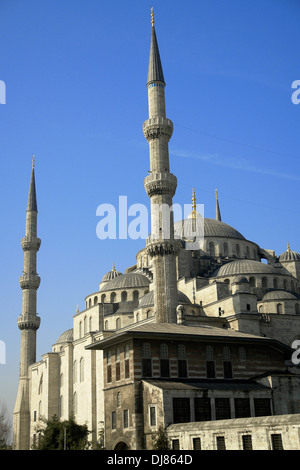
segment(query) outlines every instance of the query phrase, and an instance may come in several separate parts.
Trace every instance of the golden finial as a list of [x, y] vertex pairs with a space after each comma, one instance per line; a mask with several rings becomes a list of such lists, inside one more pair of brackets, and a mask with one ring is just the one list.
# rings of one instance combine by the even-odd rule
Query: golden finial
[[195, 189], [193, 188], [192, 203], [192, 207], [193, 211], [196, 211], [196, 200], [195, 193]]
[[112, 271], [116, 271], [115, 267], [115, 263], [113, 261], [113, 264]]
[[32, 158], [32, 169], [34, 169], [35, 163], [35, 158], [33, 153]]
[[289, 253], [290, 250], [290, 246], [288, 241], [287, 243], [287, 250]]
[[216, 197], [217, 200], [218, 198], [218, 191], [219, 190], [215, 189]]
[[154, 20], [154, 16], [153, 7], [151, 7], [151, 22], [153, 27], [155, 22]]
[[79, 313], [79, 307], [77, 303], [77, 306], [76, 313]]

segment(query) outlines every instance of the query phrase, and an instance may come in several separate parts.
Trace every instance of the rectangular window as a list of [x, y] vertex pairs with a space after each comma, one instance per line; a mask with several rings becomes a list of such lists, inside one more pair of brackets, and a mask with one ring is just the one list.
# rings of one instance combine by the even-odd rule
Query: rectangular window
[[108, 383], [112, 382], [112, 376], [111, 369], [111, 365], [108, 365], [107, 368], [107, 381]]
[[112, 429], [116, 429], [116, 413], [114, 410], [111, 414], [111, 425]]
[[242, 418], [249, 417], [251, 416], [250, 407], [250, 399], [248, 398], [237, 398], [234, 400], [235, 410], [235, 417], [238, 418]]
[[217, 398], [216, 397], [215, 402], [216, 419], [230, 419], [231, 417], [230, 402], [229, 398]]
[[252, 436], [250, 435], [244, 435], [243, 434], [242, 439], [243, 450], [253, 450], [252, 445]]
[[225, 437], [223, 436], [217, 436], [216, 438], [217, 450], [226, 450], [225, 439]]
[[206, 397], [201, 397], [203, 398], [194, 398], [195, 422], [196, 421], [210, 421], [211, 419], [211, 405], [210, 398]]
[[161, 377], [168, 377], [170, 376], [169, 367], [169, 359], [160, 359], [160, 373]]
[[128, 410], [124, 410], [123, 413], [123, 426], [124, 428], [128, 428], [129, 426], [129, 412]]
[[281, 434], [272, 434], [271, 437], [272, 446], [272, 450], [284, 450], [282, 442], [282, 438]]
[[125, 362], [125, 378], [129, 378], [130, 376], [129, 360], [130, 359], [126, 359]]
[[213, 361], [206, 361], [206, 374], [207, 378], [215, 378], [215, 362]]
[[193, 438], [193, 450], [201, 450], [201, 442], [200, 438]]
[[267, 416], [271, 415], [271, 412], [270, 399], [266, 398], [255, 398], [254, 401], [255, 412], [255, 416]]
[[36, 421], [37, 413], [38, 412], [34, 411], [33, 416], [33, 421], [35, 422]]
[[152, 377], [152, 359], [150, 358], [143, 358], [142, 361], [142, 376], [145, 377]]
[[178, 362], [178, 377], [182, 377], [183, 378], [187, 377], [187, 361], [184, 359], [179, 359]]
[[118, 361], [116, 364], [116, 381], [119, 381], [120, 379], [120, 364]]
[[231, 361], [225, 361], [223, 362], [224, 378], [231, 378], [233, 377], [232, 370], [232, 365]]
[[156, 426], [156, 407], [154, 406], [150, 406], [149, 410], [150, 418], [150, 426]]
[[190, 399], [188, 398], [173, 398], [173, 422], [176, 423], [190, 422]]
[[180, 448], [179, 439], [173, 439], [172, 442], [172, 450], [180, 450]]

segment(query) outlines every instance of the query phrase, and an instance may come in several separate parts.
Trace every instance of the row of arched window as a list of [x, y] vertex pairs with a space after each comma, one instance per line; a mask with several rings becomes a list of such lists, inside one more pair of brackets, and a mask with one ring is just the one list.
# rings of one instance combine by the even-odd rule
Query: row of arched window
[[84, 359], [82, 356], [79, 361], [79, 369], [78, 366], [77, 360], [76, 359], [73, 363], [73, 383], [82, 382], [84, 381]]
[[[283, 308], [283, 307], [282, 303], [277, 303], [276, 306], [276, 312], [277, 314], [281, 314], [284, 313]], [[300, 307], [298, 303], [296, 303], [294, 307], [294, 311], [296, 315], [300, 314]], [[260, 313], [264, 313], [264, 306], [262, 305], [260, 305], [258, 311]], [[267, 312], [265, 313], [272, 313], [268, 310], [271, 310], [267, 307], [266, 306]]]
[[[129, 301], [138, 301], [140, 296], [139, 290], [135, 290], [131, 293], [130, 297], [128, 292], [126, 291], [122, 291], [121, 294], [121, 299], [120, 297], [121, 302]], [[100, 302], [102, 303], [109, 302], [107, 303], [112, 303], [116, 302], [117, 294], [117, 293], [113, 291], [109, 294], [107, 294], [103, 293], [100, 298]], [[93, 297], [95, 298], [88, 298], [90, 299], [86, 301], [86, 308], [89, 308], [98, 303], [98, 296]], [[149, 292], [148, 288], [143, 294], [144, 295], [145, 295]]]
[[[212, 256], [220, 255], [226, 257], [234, 255], [232, 254], [234, 253], [229, 253], [229, 247], [227, 241], [222, 244], [217, 244], [219, 252], [217, 254], [216, 252], [216, 248], [215, 243], [211, 241], [211, 242], [208, 243], [208, 247], [207, 247], [209, 255]], [[251, 257], [251, 255], [249, 246], [246, 246], [245, 250], [242, 257], [248, 259], [255, 259], [257, 258], [257, 254], [256, 249], [253, 249], [253, 253]], [[234, 252], [237, 258], [241, 258], [241, 249], [240, 244], [236, 244], [235, 246], [231, 246], [232, 250], [234, 250]]]
[[[266, 277], [258, 278], [252, 276], [250, 277], [249, 278], [249, 283], [250, 287], [255, 287], [270, 288], [276, 289], [280, 288], [280, 284], [282, 289], [287, 290], [294, 291], [295, 291], [295, 285], [294, 281], [288, 282], [285, 278], [282, 283], [276, 278], [270, 279]], [[230, 279], [227, 278], [222, 281], [228, 284], [230, 283]]]

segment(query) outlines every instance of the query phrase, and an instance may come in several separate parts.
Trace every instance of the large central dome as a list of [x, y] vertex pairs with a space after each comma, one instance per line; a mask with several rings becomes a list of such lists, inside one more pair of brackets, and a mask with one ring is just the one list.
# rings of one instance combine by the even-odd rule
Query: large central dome
[[176, 222], [174, 225], [174, 230], [175, 238], [184, 239], [190, 239], [194, 237], [196, 233], [199, 235], [204, 235], [204, 238], [211, 237], [233, 238], [234, 239], [245, 240], [245, 238], [242, 234], [232, 227], [225, 223], [221, 221], [209, 218], [196, 217], [196, 219], [192, 218], [188, 218], [181, 221]]

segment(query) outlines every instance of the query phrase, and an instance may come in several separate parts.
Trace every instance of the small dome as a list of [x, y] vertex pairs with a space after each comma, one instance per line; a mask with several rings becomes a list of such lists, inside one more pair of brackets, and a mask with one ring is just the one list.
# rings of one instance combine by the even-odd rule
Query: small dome
[[282, 290], [272, 290], [274, 291], [270, 291], [265, 294], [262, 299], [262, 302], [268, 301], [287, 300], [298, 300], [297, 296], [289, 292]]
[[300, 254], [294, 251], [290, 250], [290, 248], [289, 243], [287, 249], [284, 253], [283, 253], [280, 255], [279, 260], [280, 262], [295, 261], [300, 261]]
[[[154, 305], [154, 293], [155, 292], [151, 291], [148, 293], [140, 299], [139, 304], [139, 308], [141, 308], [150, 307]], [[178, 291], [178, 302], [184, 304], [189, 304], [191, 303], [189, 299], [185, 294], [180, 291]]]
[[73, 340], [73, 328], [66, 330], [65, 332], [61, 334], [56, 342], [56, 344], [61, 343], [72, 342]]
[[121, 274], [115, 277], [114, 279], [110, 280], [100, 288], [100, 292], [103, 291], [132, 288], [139, 288], [148, 287], [151, 281], [144, 275], [139, 273], [132, 272], [125, 274]]
[[119, 276], [123, 274], [122, 273], [118, 271], [116, 271], [115, 266], [113, 263], [113, 269], [104, 275], [101, 282], [107, 282], [113, 279], [114, 279]]
[[227, 263], [223, 265], [214, 272], [210, 277], [216, 277], [233, 276], [253, 274], [262, 274], [283, 275], [281, 274], [292, 276], [285, 268], [275, 268], [274, 266], [257, 261], [245, 259], [246, 260], [238, 260]]

